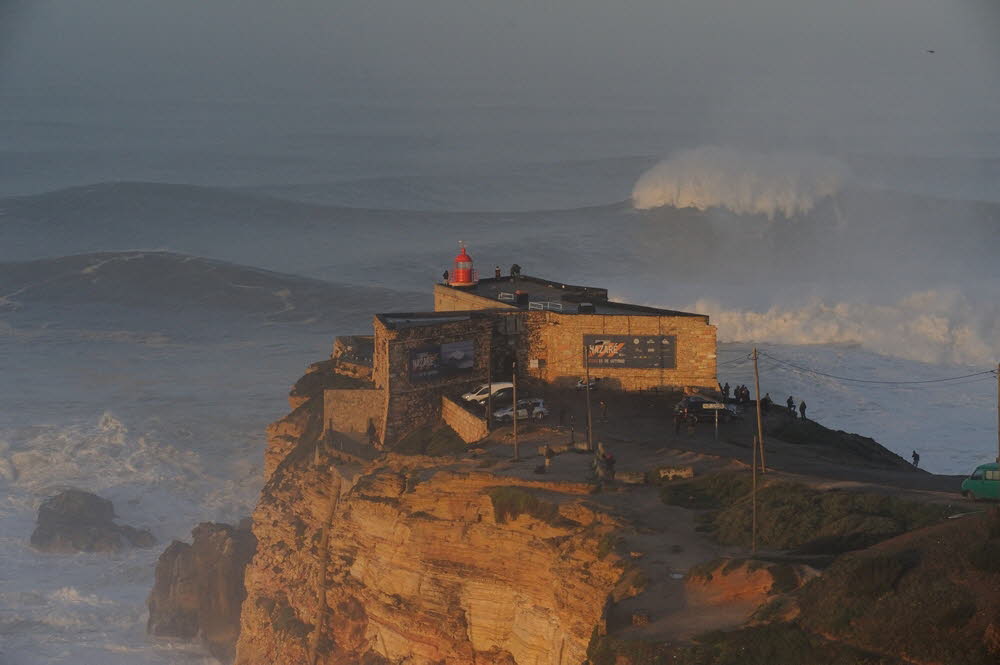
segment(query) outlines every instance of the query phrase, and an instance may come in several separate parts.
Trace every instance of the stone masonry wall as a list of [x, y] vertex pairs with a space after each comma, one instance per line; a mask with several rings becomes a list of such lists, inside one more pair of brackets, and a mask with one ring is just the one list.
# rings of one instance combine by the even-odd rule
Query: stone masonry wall
[[480, 296], [473, 293], [435, 283], [434, 290], [434, 311], [466, 311], [484, 309], [518, 309], [512, 305]]
[[[716, 329], [703, 317], [618, 315], [566, 315], [553, 312], [530, 312], [526, 318], [526, 332], [519, 349], [519, 364], [528, 375], [554, 384], [570, 384], [584, 376], [583, 338], [584, 334], [645, 335], [676, 335], [676, 369], [638, 369], [591, 367], [590, 375], [606, 381], [606, 387], [627, 390], [639, 390], [660, 387], [716, 387]], [[539, 367], [531, 369], [531, 360], [539, 360]]]
[[373, 422], [380, 434], [386, 408], [386, 391], [377, 389], [326, 389], [324, 393], [324, 431], [335, 430], [340, 432], [361, 433], [367, 432], [369, 421]]
[[467, 443], [473, 443], [482, 439], [488, 435], [486, 419], [477, 417], [451, 399], [443, 396], [441, 404], [441, 412], [442, 420], [447, 424]]
[[[377, 386], [388, 389], [387, 406], [384, 430], [380, 432], [383, 442], [390, 445], [420, 427], [437, 424], [441, 417], [441, 400], [443, 396], [458, 394], [486, 380], [492, 321], [487, 317], [471, 317], [467, 320], [397, 329], [386, 326], [376, 319], [375, 364], [373, 377]], [[410, 350], [427, 344], [453, 342], [470, 339], [475, 341], [475, 364], [473, 370], [467, 374], [411, 383], [409, 371]]]

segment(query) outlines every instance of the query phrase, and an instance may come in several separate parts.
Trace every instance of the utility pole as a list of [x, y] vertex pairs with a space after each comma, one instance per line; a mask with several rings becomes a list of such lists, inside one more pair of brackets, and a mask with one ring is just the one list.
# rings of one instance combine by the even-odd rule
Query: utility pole
[[515, 462], [519, 461], [518, 421], [517, 387], [516, 362], [516, 357], [512, 363], [512, 374], [513, 424], [513, 435], [514, 457]]
[[488, 347], [487, 361], [488, 381], [487, 412], [486, 416], [487, 432], [491, 431], [492, 427], [493, 401], [492, 396], [493, 392], [492, 371], [492, 339]]
[[752, 549], [752, 553], [756, 554], [757, 548], [757, 502], [756, 498], [757, 476], [757, 455], [758, 439], [754, 436], [752, 459]]
[[590, 381], [591, 383], [589, 368], [589, 350], [585, 342], [583, 347], [584, 353], [584, 361], [586, 374], [585, 379], [586, 404], [587, 418], [587, 447], [588, 451], [593, 451], [592, 426], [592, 413], [590, 391]]
[[757, 437], [760, 445], [761, 463], [762, 472], [766, 472], [766, 463], [764, 453], [764, 442], [761, 409], [761, 399], [759, 382], [758, 359], [758, 351], [756, 346], [753, 351], [753, 358], [756, 398], [756, 406], [757, 426], [758, 432]]
[[998, 428], [997, 432], [998, 438], [998, 446], [997, 463], [1000, 464], [1000, 363], [998, 363], [997, 370], [997, 420]]

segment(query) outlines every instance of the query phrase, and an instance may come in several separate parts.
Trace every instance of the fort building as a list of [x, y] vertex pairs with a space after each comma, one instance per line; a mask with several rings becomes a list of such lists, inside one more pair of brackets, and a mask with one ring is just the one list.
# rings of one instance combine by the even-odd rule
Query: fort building
[[572, 388], [586, 376], [600, 380], [602, 390], [638, 391], [716, 388], [716, 330], [706, 315], [609, 301], [607, 289], [570, 285], [521, 274], [516, 265], [512, 275], [479, 278], [464, 247], [442, 282], [434, 285], [434, 312], [382, 313], [374, 316], [374, 335], [337, 338], [333, 358], [338, 373], [364, 380], [363, 387], [327, 389], [325, 396], [324, 427], [343, 433], [368, 433], [377, 445], [390, 445], [416, 429], [444, 421], [469, 443], [488, 434], [484, 416], [464, 406], [461, 394], [487, 381], [510, 381], [515, 374], [520, 387]]

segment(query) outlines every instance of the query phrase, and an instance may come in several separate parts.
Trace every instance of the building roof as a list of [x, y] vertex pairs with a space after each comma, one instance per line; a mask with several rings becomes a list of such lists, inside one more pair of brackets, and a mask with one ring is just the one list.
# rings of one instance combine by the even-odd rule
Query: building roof
[[440, 325], [450, 323], [480, 319], [498, 310], [469, 310], [471, 311], [419, 312], [385, 313], [376, 314], [377, 319], [388, 328], [395, 329]]
[[[613, 301], [608, 299], [607, 289], [594, 287], [570, 285], [530, 276], [522, 275], [517, 278], [516, 283], [508, 276], [497, 278], [482, 278], [475, 286], [455, 289], [463, 292], [470, 293], [492, 300], [504, 305], [534, 310], [550, 310], [565, 314], [579, 314], [579, 305], [587, 302], [594, 306], [594, 313], [605, 315], [636, 315], [701, 317], [707, 319], [707, 315], [681, 311], [656, 308]], [[527, 304], [519, 304], [515, 296], [516, 291], [527, 293]]]

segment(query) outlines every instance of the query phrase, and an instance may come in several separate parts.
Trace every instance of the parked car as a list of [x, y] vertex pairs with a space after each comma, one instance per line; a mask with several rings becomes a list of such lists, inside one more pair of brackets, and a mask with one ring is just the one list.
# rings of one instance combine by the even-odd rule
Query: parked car
[[[708, 421], [714, 421], [718, 410], [719, 422], [728, 422], [741, 416], [739, 409], [735, 404], [725, 404], [713, 399], [699, 395], [688, 395], [678, 402], [673, 409], [675, 413], [691, 415], [699, 420]], [[721, 409], [706, 408], [706, 405], [721, 405], [725, 407]]]
[[987, 499], [1000, 500], [1000, 464], [994, 462], [978, 466], [969, 477], [962, 482], [961, 487], [962, 495], [974, 501], [978, 499]]
[[[538, 398], [528, 398], [524, 399], [519, 399], [517, 403], [518, 407], [517, 416], [519, 420], [525, 420], [529, 417], [528, 412], [529, 404], [532, 408], [531, 418], [535, 420], [541, 420], [548, 416], [549, 412], [542, 399]], [[513, 421], [513, 406], [509, 406], [495, 410], [493, 414], [494, 419], [499, 422], [504, 423]]]
[[[599, 389], [601, 379], [598, 377], [592, 377], [589, 382], [591, 391]], [[585, 378], [578, 379], [576, 386], [576, 390], [581, 391], [587, 389], [587, 382]]]
[[509, 382], [495, 382], [491, 384], [486, 383], [479, 386], [473, 390], [462, 395], [463, 399], [467, 401], [485, 404], [491, 393], [491, 386], [494, 399], [498, 398], [498, 393], [505, 390], [509, 392], [513, 391], [513, 383]]

